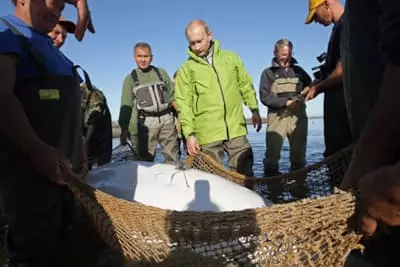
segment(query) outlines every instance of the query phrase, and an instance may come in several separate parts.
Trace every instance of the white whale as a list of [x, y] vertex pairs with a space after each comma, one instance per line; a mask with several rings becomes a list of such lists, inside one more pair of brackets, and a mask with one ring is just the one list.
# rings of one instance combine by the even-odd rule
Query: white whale
[[131, 201], [133, 200], [150, 206], [177, 211], [211, 211], [216, 212], [240, 210], [271, 206], [272, 202], [264, 199], [255, 192], [219, 176], [194, 169], [181, 170], [172, 165], [157, 163], [153, 163], [128, 160], [130, 161], [115, 162], [93, 169], [86, 178], [86, 182], [93, 187], [116, 197]]

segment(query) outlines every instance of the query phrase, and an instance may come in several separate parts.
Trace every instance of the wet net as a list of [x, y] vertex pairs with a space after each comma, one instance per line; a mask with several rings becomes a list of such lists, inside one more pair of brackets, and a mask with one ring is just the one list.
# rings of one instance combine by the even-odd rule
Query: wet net
[[263, 179], [243, 176], [220, 165], [204, 154], [186, 160], [186, 166], [196, 168], [214, 173], [260, 192], [264, 196], [279, 203], [271, 207], [230, 212], [180, 212], [160, 209], [113, 197], [89, 186], [75, 177], [69, 179], [68, 185], [85, 209], [97, 231], [107, 246], [125, 257], [125, 266], [302, 266], [343, 266], [347, 255], [351, 250], [359, 248], [360, 236], [348, 230], [347, 221], [354, 211], [354, 199], [351, 194], [333, 189], [332, 183], [340, 180], [352, 151], [348, 149], [322, 162], [291, 174]]

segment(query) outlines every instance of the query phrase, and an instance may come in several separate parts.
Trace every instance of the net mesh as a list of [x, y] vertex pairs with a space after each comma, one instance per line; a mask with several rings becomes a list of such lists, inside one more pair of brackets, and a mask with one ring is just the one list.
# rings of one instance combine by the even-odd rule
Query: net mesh
[[113, 250], [125, 256], [125, 266], [149, 266], [154, 265], [169, 266], [343, 266], [347, 254], [353, 249], [359, 248], [360, 236], [348, 230], [347, 221], [354, 211], [354, 199], [352, 194], [333, 189], [332, 183], [340, 181], [351, 155], [351, 149], [347, 149], [324, 161], [293, 173], [266, 179], [247, 177], [226, 169], [207, 155], [202, 153], [195, 157], [190, 157], [185, 161], [186, 166], [214, 173], [259, 192], [264, 196], [278, 203], [272, 207], [229, 212], [180, 212], [155, 208], [138, 203], [116, 198], [91, 187], [75, 177], [69, 179], [68, 185], [84, 208], [103, 241]]
[[334, 188], [339, 185], [346, 171], [352, 155], [352, 147], [350, 146], [319, 162], [301, 169], [285, 174], [265, 178], [247, 177], [234, 171], [230, 170], [218, 163], [210, 156], [204, 153], [201, 153], [195, 157], [188, 157], [185, 162], [188, 167], [197, 169], [215, 174], [256, 191], [264, 197], [275, 203], [287, 203], [306, 198], [313, 198], [330, 195], [334, 192]]

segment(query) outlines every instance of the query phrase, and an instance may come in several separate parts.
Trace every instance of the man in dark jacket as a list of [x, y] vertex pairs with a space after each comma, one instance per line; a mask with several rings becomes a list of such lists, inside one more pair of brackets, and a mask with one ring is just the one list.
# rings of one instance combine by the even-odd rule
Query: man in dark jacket
[[279, 174], [279, 163], [282, 145], [285, 138], [288, 137], [290, 146], [290, 151], [291, 169], [293, 170], [301, 168], [305, 166], [306, 143], [307, 139], [308, 121], [306, 113], [306, 106], [300, 92], [311, 83], [311, 78], [301, 67], [297, 65], [297, 61], [292, 57], [292, 51], [293, 47], [292, 42], [286, 39], [281, 39], [275, 44], [274, 55], [272, 62], [272, 66], [264, 70], [261, 76], [260, 87], [260, 96], [262, 103], [268, 107], [268, 122], [266, 140], [267, 148], [264, 161], [264, 168], [265, 176], [270, 176]]

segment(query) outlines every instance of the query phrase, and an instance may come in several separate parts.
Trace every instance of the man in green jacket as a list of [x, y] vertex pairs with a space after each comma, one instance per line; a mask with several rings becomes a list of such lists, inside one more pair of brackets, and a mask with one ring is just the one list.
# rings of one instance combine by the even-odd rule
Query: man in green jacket
[[121, 144], [126, 145], [129, 135], [138, 160], [154, 161], [157, 145], [160, 144], [164, 158], [166, 163], [175, 164], [179, 159], [179, 154], [177, 138], [177, 131], [175, 125], [173, 112], [174, 100], [174, 90], [172, 81], [165, 70], [151, 65], [152, 57], [152, 51], [149, 44], [140, 42], [135, 45], [134, 52], [134, 58], [138, 68], [134, 69], [124, 80], [119, 121], [121, 129]]
[[200, 149], [209, 154], [215, 159], [222, 163], [225, 150], [228, 154], [230, 167], [243, 174], [252, 176], [253, 155], [251, 147], [247, 138], [247, 131], [245, 118], [243, 112], [243, 100], [252, 112], [253, 127], [257, 127], [258, 132], [261, 128], [261, 120], [258, 109], [258, 103], [251, 78], [245, 69], [241, 59], [236, 53], [227, 50], [221, 49], [218, 41], [212, 39], [212, 34], [204, 21], [194, 19], [186, 29], [186, 36], [189, 43], [189, 57], [179, 70], [175, 82], [176, 89], [175, 94], [181, 125], [186, 142], [189, 155], [195, 155]]

